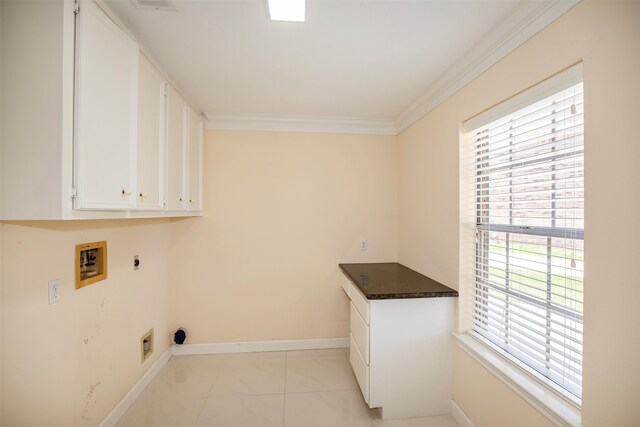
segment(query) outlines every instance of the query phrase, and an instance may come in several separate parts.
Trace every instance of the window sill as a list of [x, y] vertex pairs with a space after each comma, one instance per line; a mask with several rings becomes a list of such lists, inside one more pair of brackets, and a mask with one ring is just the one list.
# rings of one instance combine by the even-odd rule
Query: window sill
[[477, 339], [468, 334], [453, 334], [458, 346], [469, 355], [498, 378], [556, 425], [569, 426], [581, 426], [581, 413], [580, 409], [559, 395], [553, 390], [501, 355], [488, 347]]

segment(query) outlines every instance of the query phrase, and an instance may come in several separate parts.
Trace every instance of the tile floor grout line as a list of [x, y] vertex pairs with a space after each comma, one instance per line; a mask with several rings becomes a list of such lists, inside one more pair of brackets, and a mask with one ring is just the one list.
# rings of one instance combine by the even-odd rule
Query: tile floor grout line
[[[215, 391], [225, 366], [217, 363], [209, 363], [209, 355], [196, 363], [167, 365], [163, 370], [172, 373], [158, 383], [157, 393], [141, 401], [142, 395], [135, 402], [142, 402], [139, 408], [132, 406], [118, 422], [118, 426], [124, 427], [133, 426], [138, 427], [148, 421], [157, 422], [168, 415], [171, 421], [193, 419], [194, 424], [203, 425], [213, 421], [217, 426], [223, 420], [226, 427], [246, 426], [248, 420], [245, 408], [257, 404], [251, 414], [252, 420], [266, 420], [275, 414], [269, 407], [279, 404], [278, 396], [283, 399], [281, 427], [290, 426], [286, 421], [286, 403], [289, 399], [290, 422], [316, 422], [319, 418], [336, 425], [350, 425], [343, 422], [360, 421], [369, 426], [401, 426], [393, 421], [389, 424], [369, 408], [363, 400], [352, 370], [345, 371], [342, 365], [349, 366], [348, 348], [341, 352], [344, 362], [319, 364], [311, 360], [303, 361], [307, 356], [300, 357], [293, 351], [284, 353], [284, 392], [264, 393], [267, 389], [261, 386], [267, 380], [261, 376], [261, 372], [269, 377], [269, 383], [275, 386], [274, 381], [279, 382], [273, 370], [276, 362], [258, 363], [254, 367], [258, 377], [262, 378], [252, 390], [262, 390], [256, 394], [247, 391], [239, 393], [217, 395]], [[402, 420], [402, 426], [414, 425], [413, 420], [423, 427], [459, 427], [451, 415], [439, 416]], [[331, 379], [323, 382], [320, 390], [288, 391], [288, 380], [292, 381], [292, 387], [314, 385], [306, 381], [300, 382], [300, 374], [309, 380], [322, 373], [330, 375]], [[338, 385], [333, 381], [339, 379], [342, 384], [345, 374], [352, 380], [349, 384]], [[288, 375], [288, 359], [291, 355], [293, 366], [291, 379]], [[348, 408], [346, 419], [343, 411], [334, 412], [331, 407]], [[324, 359], [324, 355], [314, 355], [312, 359]], [[246, 379], [239, 370], [237, 380]], [[155, 377], [148, 387], [161, 379]], [[263, 400], [261, 396], [273, 396]], [[206, 375], [206, 384], [201, 383]], [[213, 407], [207, 402], [214, 402]], [[247, 398], [249, 403], [243, 403]]]
[[290, 392], [286, 392], [285, 395], [304, 394], [324, 393], [343, 392], [357, 391], [357, 389], [355, 388], [341, 388], [339, 389], [328, 389], [320, 390], [302, 391]]
[[196, 424], [199, 422], [200, 418], [201, 415], [204, 410], [207, 400], [208, 402], [208, 397], [207, 397], [203, 399], [200, 406], [200, 409], [198, 410], [195, 418], [196, 422]]
[[215, 377], [207, 393], [202, 402], [200, 409], [197, 413], [196, 418], [196, 424], [198, 424], [200, 420], [200, 418], [202, 414], [203, 413], [207, 403], [210, 399], [212, 396], [213, 389], [215, 388], [215, 385], [219, 378], [220, 374], [220, 373], [217, 367]]
[[284, 379], [284, 383], [283, 404], [283, 412], [282, 427], [286, 426], [285, 425], [286, 407], [286, 402], [287, 382], [287, 374], [288, 356], [288, 352], [286, 352], [285, 355], [285, 362]]
[[235, 394], [229, 394], [213, 395], [209, 397], [213, 398], [238, 398], [245, 397], [266, 396], [273, 396], [284, 395], [285, 393], [278, 392], [276, 393], [251, 393], [247, 394], [243, 393]]

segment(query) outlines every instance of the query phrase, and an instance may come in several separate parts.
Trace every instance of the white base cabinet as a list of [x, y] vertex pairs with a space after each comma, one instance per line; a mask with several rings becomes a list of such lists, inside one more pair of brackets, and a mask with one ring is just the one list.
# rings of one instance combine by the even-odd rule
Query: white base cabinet
[[357, 287], [344, 275], [340, 273], [341, 285], [350, 299], [350, 361], [364, 398], [370, 408], [380, 408], [383, 419], [411, 418], [445, 414], [449, 413], [452, 394], [452, 339], [454, 312], [454, 299], [450, 297], [367, 300]]

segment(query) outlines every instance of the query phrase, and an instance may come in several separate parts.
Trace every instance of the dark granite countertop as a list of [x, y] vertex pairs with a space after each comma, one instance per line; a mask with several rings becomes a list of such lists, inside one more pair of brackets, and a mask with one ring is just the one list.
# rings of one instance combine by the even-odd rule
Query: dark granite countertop
[[458, 297], [458, 292], [399, 263], [361, 263], [359, 264], [339, 264], [340, 268], [359, 289], [368, 300], [390, 299], [447, 297]]

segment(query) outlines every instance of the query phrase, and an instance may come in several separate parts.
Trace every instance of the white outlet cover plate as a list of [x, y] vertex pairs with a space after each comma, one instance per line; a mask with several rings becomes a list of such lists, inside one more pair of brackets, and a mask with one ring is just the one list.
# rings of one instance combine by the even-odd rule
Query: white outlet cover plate
[[60, 279], [56, 279], [48, 282], [49, 300], [49, 304], [52, 304], [60, 300], [60, 291], [61, 283]]

